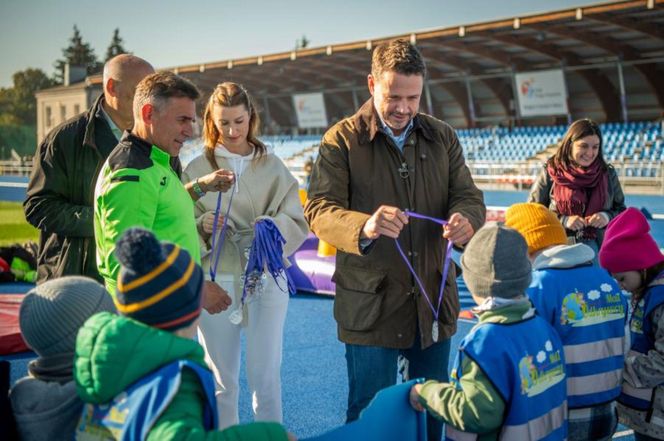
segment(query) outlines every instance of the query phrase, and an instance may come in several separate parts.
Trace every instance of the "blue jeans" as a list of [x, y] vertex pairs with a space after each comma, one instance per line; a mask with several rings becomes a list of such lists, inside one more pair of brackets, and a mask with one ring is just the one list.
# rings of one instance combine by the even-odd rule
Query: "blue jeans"
[[[420, 378], [431, 379], [443, 382], [448, 381], [448, 363], [450, 348], [450, 339], [443, 340], [423, 350], [420, 345], [419, 333], [412, 348], [403, 350], [371, 346], [365, 346], [346, 344], [346, 356], [349, 384], [347, 423], [358, 419], [360, 413], [369, 403], [377, 392], [396, 383], [397, 373], [397, 361], [400, 354], [408, 360], [408, 378], [413, 379]], [[427, 432], [429, 441], [440, 441], [442, 434], [442, 422], [427, 414]]]
[[651, 437], [647, 435], [638, 433], [639, 432], [634, 432], [634, 437], [635, 441], [657, 441], [657, 438]]

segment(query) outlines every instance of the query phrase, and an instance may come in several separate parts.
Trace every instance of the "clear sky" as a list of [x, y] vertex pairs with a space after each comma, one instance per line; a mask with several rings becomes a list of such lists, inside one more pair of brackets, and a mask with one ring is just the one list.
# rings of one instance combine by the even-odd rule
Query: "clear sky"
[[0, 0], [0, 87], [12, 86], [12, 73], [31, 67], [43, 69], [50, 76], [53, 72], [53, 64], [59, 58], [73, 33], [73, 26], [77, 25], [85, 41], [91, 44], [98, 58], [103, 58], [115, 28], [119, 28], [127, 50], [146, 59], [158, 68], [200, 63], [292, 50], [297, 39], [304, 35], [310, 40], [310, 47], [388, 36], [453, 25], [458, 25], [585, 5], [602, 2], [583, 0], [328, 0], [191, 0], [187, 1], [159, 0]]

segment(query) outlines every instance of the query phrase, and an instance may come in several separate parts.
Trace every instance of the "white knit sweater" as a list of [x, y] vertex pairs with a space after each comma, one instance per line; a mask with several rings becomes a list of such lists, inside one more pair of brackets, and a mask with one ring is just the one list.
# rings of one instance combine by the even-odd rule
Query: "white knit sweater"
[[[220, 168], [234, 170], [237, 182], [233, 189], [223, 193], [222, 200], [221, 215], [225, 214], [230, 200], [231, 191], [235, 191], [229, 216], [225, 243], [217, 268], [217, 274], [233, 275], [237, 284], [246, 262], [244, 250], [250, 247], [253, 239], [253, 223], [258, 219], [268, 217], [274, 222], [286, 241], [283, 251], [286, 267], [288, 264], [285, 258], [293, 254], [305, 240], [308, 230], [298, 193], [298, 183], [280, 159], [270, 151], [259, 159], [252, 159], [252, 155], [242, 156], [231, 153], [223, 147], [216, 147], [215, 156]], [[201, 155], [193, 160], [184, 170], [182, 178], [183, 182], [189, 182], [212, 172], [213, 168], [205, 156]], [[195, 203], [195, 212], [199, 225], [203, 214], [215, 211], [218, 193], [208, 193]], [[209, 271], [210, 263], [214, 258], [210, 249], [211, 241], [209, 235], [202, 234], [199, 227], [199, 234], [201, 246], [202, 264], [207, 275]]]

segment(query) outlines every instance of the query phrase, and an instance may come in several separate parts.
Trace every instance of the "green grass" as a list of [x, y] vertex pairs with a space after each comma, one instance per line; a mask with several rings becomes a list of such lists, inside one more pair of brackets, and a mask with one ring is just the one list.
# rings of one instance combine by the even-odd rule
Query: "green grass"
[[39, 232], [25, 220], [22, 204], [19, 202], [0, 202], [0, 246], [16, 243], [23, 243], [30, 240], [37, 242], [38, 238]]

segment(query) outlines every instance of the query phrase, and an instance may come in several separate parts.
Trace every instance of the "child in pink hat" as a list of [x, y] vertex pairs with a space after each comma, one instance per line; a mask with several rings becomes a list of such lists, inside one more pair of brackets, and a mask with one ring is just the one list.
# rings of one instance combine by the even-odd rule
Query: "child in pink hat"
[[608, 270], [624, 290], [631, 291], [634, 310], [630, 322], [631, 346], [624, 365], [622, 392], [618, 400], [618, 409], [621, 422], [634, 430], [636, 440], [664, 439], [664, 257], [655, 241], [650, 234], [650, 226], [642, 213], [634, 208], [628, 208], [611, 222], [608, 226], [599, 256], [601, 266]]

